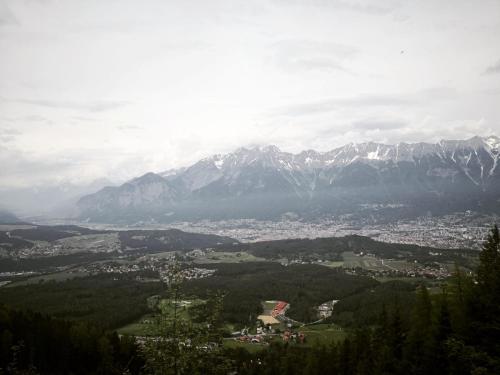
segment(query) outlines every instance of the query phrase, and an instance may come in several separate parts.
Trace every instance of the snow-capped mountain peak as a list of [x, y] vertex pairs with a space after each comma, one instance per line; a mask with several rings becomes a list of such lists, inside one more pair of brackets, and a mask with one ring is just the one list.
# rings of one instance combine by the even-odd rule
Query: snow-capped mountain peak
[[[443, 140], [437, 143], [401, 143], [393, 145], [373, 142], [353, 143], [325, 152], [309, 150], [295, 154], [282, 151], [277, 146], [261, 146], [239, 149], [231, 153], [214, 155], [201, 160], [189, 167], [157, 174], [149, 173], [119, 187], [108, 188], [80, 199], [80, 209], [90, 216], [114, 210], [118, 212], [133, 207], [136, 212], [148, 211], [197, 212], [204, 207], [208, 212], [231, 211], [247, 217], [252, 212], [259, 212], [272, 209], [290, 211], [294, 206], [308, 210], [315, 201], [321, 202], [320, 207], [343, 207], [347, 202], [364, 201], [392, 201], [402, 199], [407, 202], [418, 197], [448, 196], [453, 197], [463, 193], [466, 197], [487, 196], [500, 198], [499, 138], [495, 136], [475, 137], [464, 140]], [[466, 198], [455, 200], [461, 202]]]
[[483, 139], [486, 144], [490, 149], [491, 150], [499, 150], [500, 148], [500, 137], [498, 137], [493, 135]]

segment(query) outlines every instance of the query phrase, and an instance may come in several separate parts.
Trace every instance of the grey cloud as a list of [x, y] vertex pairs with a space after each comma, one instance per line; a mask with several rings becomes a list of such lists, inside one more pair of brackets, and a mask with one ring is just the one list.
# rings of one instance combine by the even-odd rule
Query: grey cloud
[[458, 94], [455, 89], [447, 87], [434, 87], [425, 89], [412, 93], [395, 94], [373, 95], [361, 95], [349, 98], [335, 98], [313, 101], [306, 103], [300, 103], [270, 110], [270, 116], [302, 116], [314, 114], [331, 112], [348, 107], [399, 107], [397, 108], [423, 105], [431, 100], [435, 102], [450, 100], [456, 98]]
[[141, 127], [133, 125], [119, 125], [121, 126], [117, 126], [117, 129], [122, 131], [141, 130]]
[[19, 23], [17, 19], [13, 13], [6, 4], [2, 1], [0, 1], [0, 26], [7, 25], [18, 25]]
[[332, 59], [324, 58], [299, 58], [295, 59], [291, 63], [297, 67], [301, 67], [308, 70], [337, 70], [345, 72], [352, 73], [343, 66]]
[[0, 143], [6, 144], [15, 141], [16, 137], [21, 134], [23, 133], [17, 129], [11, 128], [0, 128]]
[[[399, 0], [387, 1], [383, 4], [379, 1], [355, 0], [351, 1], [343, 0], [291, 0], [295, 4], [301, 5], [318, 6], [328, 8], [346, 10], [359, 13], [374, 15], [383, 15], [391, 13], [400, 7], [401, 3]], [[283, 3], [286, 1], [280, 0], [277, 2]], [[289, 1], [285, 2], [289, 4]]]
[[120, 149], [105, 149], [93, 148], [68, 150], [41, 154], [22, 150], [13, 145], [0, 142], [0, 187], [19, 187], [52, 186], [64, 183], [81, 184], [100, 178], [105, 177], [114, 181], [123, 181], [152, 170], [149, 159], [136, 153]]
[[4, 135], [0, 133], [0, 143], [4, 143], [4, 144], [12, 142], [15, 140], [15, 137], [7, 135]]
[[0, 173], [0, 179], [6, 181], [22, 179], [23, 180], [27, 178], [27, 176], [32, 179], [40, 178], [43, 179], [54, 174], [62, 173], [74, 164], [73, 163], [63, 158], [55, 158], [47, 160], [41, 160], [26, 154], [18, 150], [14, 150], [0, 147], [0, 163], [3, 167]]
[[119, 108], [126, 106], [131, 103], [124, 101], [103, 100], [89, 101], [82, 101], [78, 102], [76, 101], [54, 100], [26, 99], [22, 98], [15, 99], [3, 99], [11, 102], [21, 103], [40, 106], [49, 108], [66, 109], [93, 112], [102, 112]]
[[71, 176], [82, 172], [82, 168], [90, 161], [83, 158], [83, 155], [68, 155], [68, 153], [48, 155], [42, 156], [31, 153], [25, 152], [14, 147], [5, 147], [8, 145], [0, 143], [0, 164], [2, 167], [0, 170], [0, 179], [3, 183], [2, 186], [25, 186], [33, 186], [34, 184], [49, 185], [55, 185]]
[[365, 119], [367, 120], [362, 120], [352, 123], [351, 128], [358, 130], [391, 130], [398, 129], [406, 127], [408, 123], [404, 121], [394, 120], [386, 120], [388, 121], [380, 120], [375, 120]]
[[292, 105], [276, 109], [271, 111], [271, 116], [301, 116], [313, 114], [331, 112], [346, 107], [366, 107], [389, 106], [406, 106], [414, 104], [413, 101], [398, 96], [384, 95], [365, 95], [351, 98], [337, 98], [321, 100], [313, 102]]
[[388, 14], [392, 12], [399, 7], [399, 2], [389, 2], [383, 5], [379, 2], [375, 3], [375, 2], [370, 3], [357, 1], [346, 1], [342, 0], [332, 1], [325, 1], [326, 3], [330, 3], [334, 6], [338, 8], [348, 9], [347, 10], [369, 14], [379, 15]]
[[282, 40], [272, 44], [270, 48], [281, 50], [285, 52], [302, 54], [305, 53], [318, 53], [325, 54], [342, 58], [350, 57], [356, 54], [358, 50], [352, 46], [347, 45], [340, 43], [301, 39], [289, 39], [285, 40]]
[[71, 119], [76, 121], [85, 122], [94, 122], [98, 120], [95, 118], [84, 116], [72, 116]]
[[432, 87], [425, 89], [421, 90], [415, 94], [415, 98], [419, 100], [428, 101], [429, 99], [436, 100], [447, 100], [456, 98], [459, 94], [455, 88], [447, 87]]
[[323, 128], [316, 129], [314, 136], [315, 138], [319, 134], [321, 138], [327, 139], [341, 135], [352, 134], [358, 134], [357, 138], [358, 138], [369, 133], [371, 134], [375, 132], [382, 134], [397, 133], [408, 128], [410, 124], [407, 121], [395, 119], [372, 118], [368, 118], [348, 123], [340, 123], [335, 125], [331, 125]]
[[[6, 124], [10, 126], [10, 124], [18, 124], [21, 126], [25, 125], [36, 126], [49, 126], [53, 125], [53, 121], [50, 119], [41, 115], [27, 114], [28, 115], [12, 116], [8, 117], [4, 116], [0, 116], [0, 128], [2, 127], [2, 123]], [[0, 102], [3, 100], [0, 96]]]
[[486, 70], [482, 73], [487, 75], [494, 74], [499, 74], [500, 72], [500, 61], [499, 59], [496, 63], [486, 68]]
[[302, 69], [303, 70], [336, 70], [351, 73], [342, 63], [347, 59], [354, 57], [357, 53], [357, 49], [351, 46], [332, 42], [325, 42], [310, 40], [282, 40], [271, 45], [270, 47], [273, 52], [272, 60], [278, 66], [285, 69], [292, 70]]
[[0, 128], [0, 132], [1, 134], [12, 135], [18, 135], [23, 133], [19, 130], [14, 128]]
[[49, 121], [44, 117], [39, 115], [25, 115], [27, 116], [23, 116], [19, 119], [22, 121], [33, 122], [45, 122]]

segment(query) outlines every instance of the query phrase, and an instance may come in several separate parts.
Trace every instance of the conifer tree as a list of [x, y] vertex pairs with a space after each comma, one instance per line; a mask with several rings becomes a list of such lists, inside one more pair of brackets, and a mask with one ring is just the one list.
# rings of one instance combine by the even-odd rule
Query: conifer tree
[[474, 297], [470, 303], [471, 317], [470, 315], [473, 336], [482, 349], [489, 353], [497, 356], [500, 355], [500, 236], [498, 227], [495, 225], [488, 236], [479, 257], [480, 261], [477, 271], [477, 284], [474, 290]]
[[486, 293], [483, 294], [489, 297], [493, 297], [492, 301], [487, 302], [493, 302], [500, 297], [497, 292], [500, 292], [500, 261], [499, 257], [500, 245], [500, 236], [498, 227], [495, 225], [488, 236], [479, 257], [480, 259], [480, 263], [477, 270], [477, 281], [480, 288]]
[[411, 319], [411, 328], [408, 335], [405, 355], [413, 369], [413, 372], [417, 374], [423, 374], [429, 358], [431, 349], [430, 346], [431, 343], [432, 305], [427, 288], [422, 284], [417, 290], [417, 295]]

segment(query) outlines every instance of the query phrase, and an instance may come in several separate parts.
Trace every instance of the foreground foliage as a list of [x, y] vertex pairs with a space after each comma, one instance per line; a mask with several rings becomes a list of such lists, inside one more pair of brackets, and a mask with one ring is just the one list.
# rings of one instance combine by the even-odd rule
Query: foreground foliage
[[180, 288], [181, 281], [176, 264], [171, 269], [168, 285], [169, 300], [159, 304], [160, 314], [155, 323], [154, 331], [161, 333], [153, 337], [146, 337], [142, 350], [146, 359], [145, 373], [157, 375], [182, 374], [224, 374], [229, 372], [231, 368], [231, 363], [223, 351], [222, 340], [222, 294], [209, 295], [208, 301], [200, 305], [204, 314], [202, 323], [195, 323], [181, 312], [182, 294]]
[[16, 311], [0, 305], [0, 373], [17, 374], [119, 374], [127, 373], [138, 374], [142, 369], [144, 362], [133, 339], [120, 338], [114, 333], [106, 332], [93, 325], [82, 322], [72, 322], [57, 320], [38, 313]]
[[47, 314], [51, 316], [70, 320], [85, 321], [104, 328], [118, 328], [140, 317], [149, 311], [146, 298], [154, 294], [158, 294], [162, 288], [160, 283], [142, 283], [135, 280], [133, 275], [104, 274], [91, 277], [76, 278], [63, 282], [50, 281], [37, 284], [4, 288], [0, 289], [0, 301], [7, 303], [11, 306], [20, 309], [27, 309]]

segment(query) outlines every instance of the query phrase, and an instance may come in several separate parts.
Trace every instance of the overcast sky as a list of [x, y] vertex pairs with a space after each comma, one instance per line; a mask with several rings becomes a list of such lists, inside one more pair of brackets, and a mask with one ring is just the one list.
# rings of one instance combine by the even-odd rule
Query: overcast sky
[[150, 171], [160, 171], [189, 164], [211, 154], [229, 152], [238, 147], [259, 144], [274, 144], [284, 150], [295, 152], [310, 148], [325, 151], [348, 142], [376, 141], [391, 142], [435, 141], [444, 138], [464, 138], [476, 135], [500, 134], [500, 0], [430, 0], [410, 1], [314, 0], [210, 1], [136, 0], [0, 0], [0, 187], [53, 184], [68, 180], [79, 184], [102, 176], [118, 181]]

